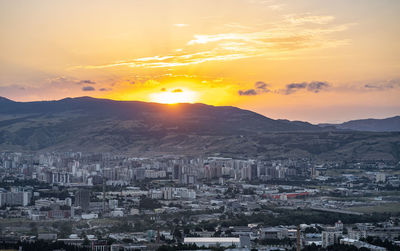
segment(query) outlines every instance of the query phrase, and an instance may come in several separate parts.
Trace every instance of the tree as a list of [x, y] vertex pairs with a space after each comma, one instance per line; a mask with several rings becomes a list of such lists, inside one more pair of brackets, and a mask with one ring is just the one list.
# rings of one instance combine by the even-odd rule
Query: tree
[[61, 237], [64, 238], [68, 237], [72, 232], [72, 224], [68, 222], [63, 222], [65, 223], [61, 223], [59, 227], [59, 232]]
[[139, 203], [139, 208], [144, 209], [153, 209], [160, 208], [161, 206], [161, 205], [157, 200], [145, 197], [142, 197]]
[[90, 245], [90, 242], [86, 235], [85, 235], [83, 243], [84, 246], [86, 246]]
[[176, 228], [173, 233], [173, 236], [178, 240], [180, 240], [182, 238], [182, 234], [180, 230]]
[[31, 228], [30, 232], [30, 236], [31, 235], [37, 236], [38, 234], [38, 228], [36, 223], [34, 222], [32, 222], [29, 224]]

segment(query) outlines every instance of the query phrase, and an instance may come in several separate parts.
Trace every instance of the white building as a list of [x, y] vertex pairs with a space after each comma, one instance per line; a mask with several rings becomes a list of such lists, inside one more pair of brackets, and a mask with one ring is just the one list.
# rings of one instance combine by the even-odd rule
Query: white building
[[123, 211], [121, 209], [117, 209], [115, 210], [110, 212], [111, 217], [123, 217], [124, 215]]
[[352, 239], [346, 238], [340, 240], [340, 244], [349, 245], [354, 246], [360, 249], [361, 248], [365, 248], [372, 251], [386, 251], [387, 249], [383, 247], [372, 245], [368, 243]]
[[13, 206], [27, 206], [30, 202], [32, 195], [32, 193], [28, 192], [7, 192], [3, 193], [0, 193], [0, 206], [6, 205]]
[[82, 213], [81, 218], [87, 220], [92, 219], [96, 219], [98, 218], [98, 214], [92, 213], [90, 214], [83, 214]]
[[109, 200], [108, 203], [110, 209], [114, 209], [118, 207], [118, 200]]
[[184, 238], [184, 244], [195, 244], [200, 247], [202, 246], [207, 247], [228, 247], [232, 246], [239, 247], [249, 247], [250, 245], [250, 238], [247, 236], [243, 236], [239, 238], [235, 237], [188, 237]]
[[160, 190], [150, 190], [150, 198], [155, 199], [162, 199], [163, 197], [163, 192]]
[[167, 200], [171, 200], [173, 197], [173, 192], [171, 187], [163, 187], [162, 189], [163, 195], [163, 199]]
[[367, 236], [366, 231], [364, 230], [356, 230], [348, 229], [348, 235], [349, 239], [353, 239], [358, 240], [362, 238], [366, 238]]
[[339, 231], [323, 231], [322, 234], [322, 247], [326, 248], [327, 247], [336, 243], [338, 243], [338, 240], [341, 235], [342, 237], [342, 233]]
[[386, 182], [386, 174], [384, 173], [377, 173], [375, 177], [377, 183], [380, 182]]

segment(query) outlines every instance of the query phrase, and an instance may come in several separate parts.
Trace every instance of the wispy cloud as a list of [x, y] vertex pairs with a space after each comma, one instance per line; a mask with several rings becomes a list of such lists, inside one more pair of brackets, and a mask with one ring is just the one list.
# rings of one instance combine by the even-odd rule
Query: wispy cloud
[[307, 87], [307, 83], [291, 83], [286, 85], [286, 89], [283, 90], [283, 94], [284, 93], [287, 95], [297, 92], [298, 90], [305, 89]]
[[259, 95], [265, 93], [269, 93], [289, 95], [301, 90], [305, 90], [310, 92], [317, 93], [327, 89], [332, 86], [328, 82], [322, 81], [303, 82], [295, 83], [290, 83], [286, 85], [284, 89], [274, 89], [276, 90], [271, 89], [271, 85], [261, 81], [259, 81], [254, 84], [254, 88], [243, 90], [239, 90], [238, 93], [241, 96], [252, 96]]
[[363, 86], [365, 89], [370, 90], [385, 90], [389, 89], [400, 88], [400, 79], [392, 79], [388, 80], [378, 81], [368, 83]]
[[154, 59], [150, 59], [149, 57], [144, 58], [140, 58], [129, 61], [120, 62], [109, 64], [103, 65], [99, 65], [79, 66], [79, 68], [94, 69], [99, 69], [116, 67], [121, 66], [137, 67], [150, 68], [159, 68], [172, 67], [185, 66], [189, 65], [198, 64], [211, 61], [224, 61], [245, 58], [250, 56], [243, 53], [221, 53], [216, 49], [209, 51], [205, 51], [189, 54], [176, 55], [163, 57], [158, 56], [152, 57]]
[[287, 5], [283, 4], [272, 4], [267, 7], [271, 9], [272, 10], [276, 10], [274, 11], [278, 10], [281, 10]]
[[270, 92], [270, 90], [268, 88], [270, 85], [264, 82], [260, 81], [259, 81], [254, 84], [254, 88], [245, 90], [239, 90], [238, 93], [241, 96], [253, 96], [258, 95], [264, 93]]
[[312, 15], [306, 14], [300, 15], [296, 14], [292, 14], [290, 15], [286, 15], [286, 20], [295, 25], [301, 25], [309, 23], [314, 24], [327, 24], [331, 22], [335, 19], [334, 16], [326, 15]]
[[112, 88], [100, 88], [99, 91], [104, 92], [108, 91], [112, 91]]
[[204, 44], [213, 42], [217, 42], [223, 40], [236, 40], [249, 41], [254, 40], [260, 37], [261, 34], [255, 33], [228, 33], [224, 34], [204, 35], [194, 35], [194, 39], [190, 40], [186, 45]]
[[330, 84], [327, 82], [318, 81], [314, 81], [307, 84], [307, 90], [312, 92], [317, 93], [321, 91], [322, 90], [326, 89], [330, 87]]
[[186, 27], [190, 25], [183, 23], [182, 23], [177, 23], [173, 25], [176, 27]]
[[84, 86], [83, 88], [82, 86], [82, 91], [95, 91], [95, 88], [92, 86]]
[[314, 81], [310, 82], [292, 83], [286, 85], [285, 89], [278, 90], [277, 92], [282, 94], [289, 95], [294, 93], [300, 90], [306, 90], [310, 92], [319, 93], [319, 92], [328, 88], [331, 86], [328, 82], [322, 81]]
[[76, 82], [76, 84], [81, 85], [88, 85], [86, 84], [92, 85], [96, 84], [96, 82], [91, 80], [83, 80]]
[[312, 50], [330, 47], [336, 47], [349, 43], [349, 41], [331, 38], [329, 35], [346, 30], [352, 24], [345, 24], [335, 25], [329, 24], [334, 20], [334, 16], [300, 15], [289, 15], [284, 18], [282, 23], [273, 24], [270, 28], [252, 32], [245, 29], [248, 27], [235, 23], [229, 25], [240, 26], [243, 32], [238, 32], [211, 34], [195, 34], [192, 39], [186, 42], [186, 47], [167, 55], [158, 55], [114, 62], [110, 64], [78, 66], [75, 68], [98, 69], [127, 66], [129, 67], [150, 68], [164, 68], [179, 67], [198, 64], [215, 61], [228, 61], [256, 57], [267, 57], [270, 59], [281, 59], [287, 58], [288, 53], [303, 50]]
[[239, 30], [251, 30], [255, 28], [253, 27], [252, 27], [238, 23], [234, 22], [230, 23], [228, 23], [224, 25], [226, 27], [230, 29]]

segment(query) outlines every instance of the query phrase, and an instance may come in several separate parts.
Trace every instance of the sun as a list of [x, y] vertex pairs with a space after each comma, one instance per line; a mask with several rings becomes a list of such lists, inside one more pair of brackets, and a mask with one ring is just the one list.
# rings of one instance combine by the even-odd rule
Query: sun
[[197, 100], [197, 93], [193, 91], [180, 88], [174, 88], [176, 89], [169, 90], [163, 89], [160, 91], [155, 93], [151, 93], [150, 96], [150, 100], [153, 102], [166, 104], [187, 103], [195, 103]]

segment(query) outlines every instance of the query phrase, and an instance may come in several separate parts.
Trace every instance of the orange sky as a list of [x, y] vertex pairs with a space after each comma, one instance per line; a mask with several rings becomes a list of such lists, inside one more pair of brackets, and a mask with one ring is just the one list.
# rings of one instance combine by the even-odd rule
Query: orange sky
[[199, 102], [214, 105], [231, 105], [255, 111], [272, 118], [281, 118], [314, 122], [335, 122], [368, 117], [381, 118], [400, 114], [400, 17], [400, 2], [396, 0], [345, 0], [329, 1], [307, 0], [200, 0], [176, 0], [142, 1], [136, 0], [96, 1], [11, 0], [0, 2], [0, 95], [20, 101], [59, 99], [64, 97], [89, 96], [125, 100], [137, 100], [168, 103], [175, 102]]

